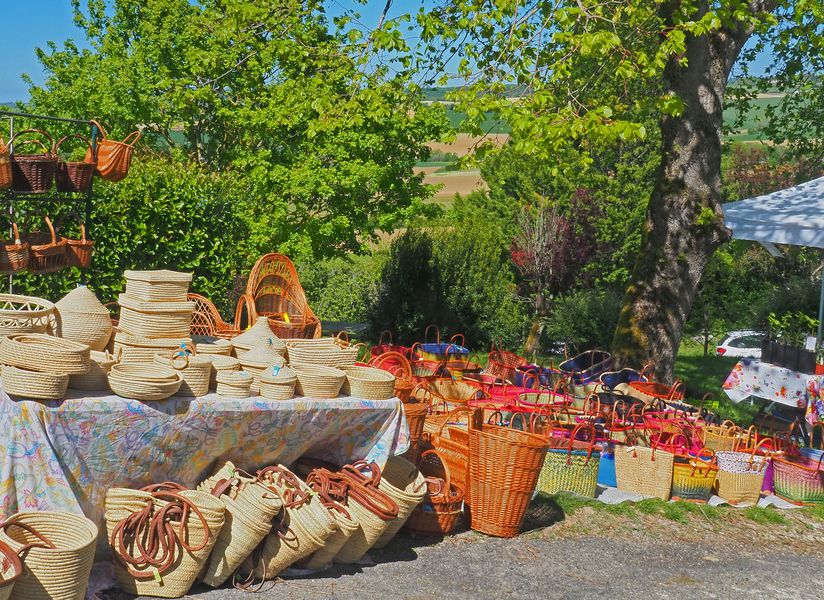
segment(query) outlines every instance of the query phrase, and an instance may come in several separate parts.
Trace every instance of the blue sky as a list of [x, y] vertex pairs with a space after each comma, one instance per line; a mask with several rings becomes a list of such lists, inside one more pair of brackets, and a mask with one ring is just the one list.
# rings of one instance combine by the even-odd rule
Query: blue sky
[[[45, 47], [50, 40], [60, 44], [70, 37], [81, 43], [81, 31], [74, 26], [70, 0], [0, 0], [3, 19], [3, 33], [0, 37], [0, 102], [23, 100], [28, 98], [27, 87], [19, 75], [27, 72], [37, 83], [42, 82], [43, 75], [35, 55], [35, 47]], [[357, 6], [365, 26], [374, 26], [384, 5], [385, 0], [369, 0], [366, 6]], [[429, 0], [397, 0], [389, 16], [396, 16], [404, 10], [416, 10], [418, 6]], [[334, 15], [356, 3], [349, 0], [328, 0], [329, 14]], [[769, 61], [770, 56], [761, 56], [752, 72], [758, 73]]]

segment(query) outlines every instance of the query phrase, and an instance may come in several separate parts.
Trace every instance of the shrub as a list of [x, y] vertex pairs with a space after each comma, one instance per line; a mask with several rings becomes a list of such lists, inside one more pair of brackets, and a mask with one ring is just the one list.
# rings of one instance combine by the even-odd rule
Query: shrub
[[544, 331], [545, 343], [563, 342], [571, 345], [571, 350], [576, 352], [594, 348], [608, 349], [610, 345], [617, 321], [622, 301], [622, 295], [611, 289], [593, 289], [578, 290], [555, 300], [546, 319]]
[[381, 252], [371, 255], [359, 256], [353, 255], [325, 260], [311, 264], [297, 266], [310, 305], [319, 318], [325, 320], [364, 323], [368, 320], [368, 309], [376, 293], [381, 270], [386, 260], [386, 252]]

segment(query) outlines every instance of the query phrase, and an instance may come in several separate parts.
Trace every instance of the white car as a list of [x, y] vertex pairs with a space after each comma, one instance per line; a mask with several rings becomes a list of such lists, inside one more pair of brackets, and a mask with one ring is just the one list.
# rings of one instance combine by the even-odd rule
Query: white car
[[719, 356], [723, 356], [739, 358], [761, 358], [761, 344], [766, 335], [764, 332], [748, 330], [730, 332], [724, 336], [721, 342], [717, 346], [716, 351]]

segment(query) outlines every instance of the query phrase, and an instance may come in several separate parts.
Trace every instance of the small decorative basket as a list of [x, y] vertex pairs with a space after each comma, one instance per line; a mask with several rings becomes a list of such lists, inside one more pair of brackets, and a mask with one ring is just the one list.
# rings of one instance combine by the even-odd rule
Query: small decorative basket
[[217, 375], [223, 371], [237, 371], [241, 370], [239, 361], [235, 358], [230, 356], [214, 355], [210, 355], [212, 367], [210, 377], [210, 388], [215, 390], [217, 383]]
[[275, 366], [269, 371], [263, 373], [260, 377], [260, 395], [268, 399], [279, 400], [288, 400], [294, 397], [297, 380], [297, 376], [294, 371], [286, 367], [279, 367]]
[[58, 158], [55, 175], [56, 191], [61, 192], [78, 192], [85, 193], [90, 189], [95, 168], [97, 162], [92, 158], [93, 154], [90, 141], [86, 137], [79, 134], [73, 134], [62, 137], [55, 146], [54, 153], [59, 156], [59, 149], [69, 138], [81, 139], [88, 148], [87, 159], [82, 161], [63, 161]]
[[192, 273], [185, 273], [166, 270], [140, 271], [126, 270], [123, 275], [126, 280], [125, 294], [129, 297], [141, 302], [186, 302], [188, 289], [192, 279]]
[[212, 367], [211, 359], [189, 354], [185, 349], [171, 354], [156, 354], [153, 361], [157, 364], [172, 368], [180, 373], [183, 380], [177, 395], [187, 397], [201, 397], [208, 394]]
[[216, 376], [216, 390], [217, 394], [226, 398], [243, 399], [249, 398], [252, 394], [251, 388], [253, 381], [253, 376], [249, 373], [244, 371], [224, 370], [218, 372]]
[[30, 244], [30, 253], [29, 270], [34, 273], [43, 274], [60, 271], [66, 267], [68, 263], [67, 247], [68, 243], [66, 239], [57, 235], [50, 219], [47, 215], [44, 219], [50, 232], [36, 232], [25, 236], [25, 241]]
[[18, 228], [16, 223], [12, 223], [13, 239], [8, 243], [0, 244], [0, 274], [12, 274], [24, 270], [28, 267], [30, 258], [30, 243], [21, 241]]
[[55, 305], [47, 300], [35, 297], [7, 294], [0, 294], [0, 336], [8, 336], [25, 333], [54, 333], [56, 323], [55, 314]]
[[330, 367], [353, 366], [357, 360], [359, 349], [355, 347], [342, 348], [334, 343], [325, 344], [293, 344], [291, 341], [287, 343], [287, 350], [290, 363], [296, 363], [308, 365], [317, 365]]

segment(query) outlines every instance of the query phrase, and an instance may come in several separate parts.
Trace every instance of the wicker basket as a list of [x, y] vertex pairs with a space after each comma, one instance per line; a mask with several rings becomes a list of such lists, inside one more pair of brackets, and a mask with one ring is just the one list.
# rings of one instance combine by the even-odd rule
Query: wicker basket
[[615, 465], [617, 486], [619, 490], [638, 494], [643, 496], [660, 498], [666, 501], [670, 498], [672, 482], [674, 455], [661, 449], [636, 446], [617, 446], [615, 450]]
[[280, 400], [288, 400], [294, 397], [297, 380], [297, 374], [287, 367], [273, 367], [278, 372], [266, 372], [261, 375], [259, 386], [261, 395], [267, 399]]
[[41, 298], [9, 294], [0, 294], [0, 336], [8, 336], [25, 333], [52, 333], [56, 328], [56, 312], [54, 304]]
[[[112, 548], [115, 575], [121, 589], [128, 593], [167, 598], [176, 598], [186, 595], [200, 572], [206, 565], [211, 551], [225, 523], [225, 507], [222, 501], [208, 493], [192, 490], [176, 492], [157, 492], [141, 503], [134, 503], [134, 509], [116, 510], [107, 502], [106, 519], [107, 537]], [[134, 540], [146, 538], [150, 530], [158, 531], [161, 538], [154, 552], [150, 551], [143, 558]], [[138, 519], [142, 510], [148, 510], [149, 519]], [[180, 514], [188, 515], [185, 521], [180, 520]], [[170, 554], [175, 559], [166, 560]]]
[[721, 451], [716, 453], [718, 467], [717, 484], [717, 495], [732, 505], [751, 504], [756, 504], [760, 498], [766, 470], [769, 463], [769, 457], [756, 455], [756, 453], [763, 444], [770, 440], [766, 437], [749, 452]]
[[[17, 513], [3, 524], [0, 539], [16, 552], [24, 554], [26, 575], [15, 582], [12, 599], [20, 600], [84, 600], [93, 563], [98, 530], [94, 523], [81, 515], [50, 511]], [[48, 540], [51, 547], [44, 547], [43, 539]], [[24, 547], [34, 545], [25, 552]]]
[[[56, 190], [59, 192], [78, 192], [85, 193], [90, 189], [96, 163], [93, 159], [81, 161], [65, 161], [58, 159], [55, 176]], [[54, 153], [58, 155], [60, 146], [70, 138], [80, 139], [87, 146], [88, 150], [87, 156], [89, 157], [93, 155], [90, 141], [86, 137], [79, 134], [73, 134], [62, 137], [57, 143], [54, 149]]]
[[208, 394], [213, 362], [207, 357], [193, 356], [181, 351], [170, 354], [155, 354], [154, 363], [173, 368], [180, 374], [183, 380], [177, 395], [187, 397], [201, 397]]
[[[594, 449], [595, 431], [591, 423], [582, 422], [571, 433], [569, 439], [553, 437], [548, 437], [550, 446], [538, 479], [537, 490], [547, 494], [555, 494], [561, 491], [571, 492], [586, 497], [595, 497], [597, 488], [597, 477], [600, 464], [601, 452]], [[580, 431], [588, 432], [589, 443], [576, 442], [577, 435]]]
[[237, 371], [241, 370], [239, 362], [236, 358], [230, 356], [214, 355], [210, 355], [212, 367], [210, 375], [210, 389], [215, 389], [217, 384], [217, 374], [223, 371]]
[[427, 450], [420, 455], [419, 470], [425, 476], [427, 488], [423, 503], [414, 509], [403, 529], [413, 534], [428, 536], [442, 536], [449, 535], [454, 529], [463, 511], [463, 500], [464, 492], [452, 483], [448, 467], [445, 462], [441, 460], [435, 450]]
[[378, 549], [385, 547], [404, 525], [411, 514], [421, 503], [425, 496], [427, 487], [424, 477], [420, 472], [416, 465], [398, 456], [392, 456], [387, 461], [378, 487], [398, 504], [398, 516], [389, 525], [372, 547]]
[[86, 237], [86, 228], [84, 224], [80, 224], [81, 234], [81, 239], [67, 239], [68, 248], [67, 246], [68, 262], [69, 266], [73, 266], [84, 269], [90, 267], [94, 250], [94, 242]]
[[18, 228], [16, 223], [12, 223], [13, 236], [9, 243], [0, 244], [0, 274], [12, 274], [24, 270], [28, 267], [30, 258], [30, 243], [21, 241]]
[[342, 387], [342, 394], [368, 400], [387, 400], [394, 396], [396, 377], [388, 372], [377, 368], [357, 366], [341, 367], [341, 369], [346, 375], [346, 379]]
[[80, 285], [65, 296], [55, 304], [56, 311], [60, 316], [57, 333], [59, 337], [87, 345], [94, 351], [103, 351], [109, 343], [113, 329], [110, 313], [100, 302], [92, 291], [88, 287]]
[[[676, 455], [674, 459], [672, 489], [671, 493], [673, 499], [684, 500], [694, 502], [707, 502], [710, 498], [714, 489], [718, 471], [718, 467], [715, 463], [715, 456], [713, 450], [705, 447], [695, 457]], [[706, 456], [706, 460], [701, 459]]]
[[6, 145], [1, 136], [0, 138], [0, 190], [4, 190], [10, 188], [12, 185], [12, 173], [10, 151], [8, 145]]
[[735, 449], [737, 440], [741, 429], [731, 421], [727, 420], [720, 425], [705, 425], [701, 428], [701, 432], [704, 446], [715, 452], [720, 451], [731, 451]]
[[345, 380], [346, 376], [344, 372], [336, 368], [316, 365], [296, 364], [292, 363], [291, 366], [298, 378], [295, 394], [316, 399], [332, 399], [338, 396]]
[[47, 215], [44, 219], [48, 227], [49, 232], [36, 232], [25, 236], [23, 240], [30, 244], [30, 254], [29, 269], [32, 273], [45, 274], [60, 271], [68, 265], [67, 242], [65, 238], [57, 236], [50, 218]]
[[487, 366], [484, 372], [506, 381], [515, 382], [516, 369], [531, 364], [526, 359], [514, 353], [502, 349], [500, 343], [497, 347], [493, 344], [488, 356]]
[[226, 398], [243, 399], [249, 398], [252, 394], [251, 388], [253, 381], [253, 377], [250, 373], [240, 370], [222, 370], [217, 372], [216, 379], [216, 390], [217, 394]]
[[134, 336], [149, 338], [182, 338], [188, 336], [195, 304], [191, 302], [138, 301], [122, 293], [117, 300], [121, 309], [118, 327]]
[[187, 337], [179, 338], [161, 338], [149, 339], [129, 334], [116, 326], [115, 331], [112, 354], [121, 363], [153, 363], [156, 353], [169, 353], [187, 346], [191, 344], [191, 339]]
[[104, 352], [91, 351], [90, 356], [90, 368], [88, 373], [84, 374], [75, 374], [70, 376], [68, 385], [70, 389], [89, 391], [109, 391], [108, 379], [108, 375], [112, 367], [116, 362], [110, 353]]
[[544, 437], [492, 425], [482, 424], [478, 427], [471, 425], [469, 431], [469, 451], [471, 526], [473, 530], [499, 537], [513, 537], [518, 534], [527, 507], [534, 491], [546, 454], [548, 443]]
[[90, 366], [90, 350], [87, 345], [42, 334], [22, 334], [0, 340], [0, 363], [27, 369], [35, 368], [40, 371], [67, 375], [88, 373]]
[[128, 297], [140, 302], [163, 302], [182, 303], [187, 301], [188, 288], [192, 280], [192, 274], [166, 270], [140, 271], [127, 270], [123, 273], [126, 280], [125, 293]]
[[210, 355], [231, 356], [233, 351], [233, 346], [230, 340], [207, 336], [193, 335], [192, 340], [195, 345], [196, 352], [201, 355], [206, 354]]
[[[48, 146], [39, 141], [34, 139], [18, 142], [14, 147], [15, 151], [11, 158], [12, 180], [12, 190], [21, 192], [44, 193], [50, 191], [54, 182], [54, 178], [58, 159], [54, 151], [54, 142], [50, 135], [43, 130], [27, 129], [16, 133], [9, 141], [10, 147], [18, 136], [30, 133], [37, 133], [48, 140]], [[23, 155], [19, 153], [19, 149], [26, 144], [35, 144], [41, 148], [42, 154]]]
[[290, 363], [325, 366], [330, 367], [353, 366], [356, 362], [359, 350], [357, 347], [342, 348], [334, 343], [308, 344], [294, 344], [290, 341], [287, 345], [288, 357]]
[[170, 397], [177, 393], [183, 382], [182, 376], [174, 369], [160, 365], [128, 364], [114, 364], [111, 369], [108, 378], [111, 390], [120, 397], [145, 401], [159, 401]]
[[773, 457], [773, 481], [774, 491], [776, 495], [794, 504], [803, 505], [817, 504], [824, 502], [824, 469], [821, 464], [824, 459], [824, 451], [812, 449], [803, 449], [800, 456], [778, 457]]
[[27, 370], [7, 365], [2, 365], [2, 377], [3, 389], [10, 395], [40, 400], [59, 400], [65, 397], [70, 376], [64, 374], [46, 373]]

